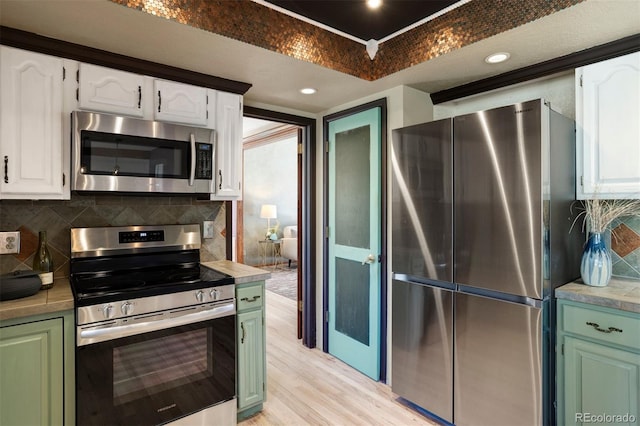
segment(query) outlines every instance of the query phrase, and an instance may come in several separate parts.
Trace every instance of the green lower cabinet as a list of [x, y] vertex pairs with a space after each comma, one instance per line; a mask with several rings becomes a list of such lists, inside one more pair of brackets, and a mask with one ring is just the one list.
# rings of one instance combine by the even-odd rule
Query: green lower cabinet
[[63, 313], [23, 318], [16, 320], [3, 321], [0, 331], [0, 425], [71, 425], [75, 424], [74, 403], [74, 364], [73, 311]]
[[[622, 420], [624, 415], [638, 417], [638, 390], [640, 381], [640, 355], [634, 353], [571, 337], [566, 337], [564, 341], [565, 373], [565, 401], [566, 407], [564, 424], [574, 424], [589, 423], [586, 415], [599, 415], [606, 414]], [[632, 424], [638, 424], [637, 422], [621, 421], [613, 421], [607, 423]]]
[[266, 395], [266, 369], [265, 346], [264, 299], [264, 282], [255, 282], [237, 286], [236, 293], [238, 311], [237, 318], [237, 381], [238, 415], [239, 420], [246, 418], [262, 410]]
[[639, 399], [640, 395], [640, 348], [637, 344], [637, 340], [640, 335], [640, 315], [633, 313], [573, 302], [559, 301], [558, 318], [558, 368], [557, 372], [558, 394], [558, 425], [581, 425], [594, 424], [640, 425]]

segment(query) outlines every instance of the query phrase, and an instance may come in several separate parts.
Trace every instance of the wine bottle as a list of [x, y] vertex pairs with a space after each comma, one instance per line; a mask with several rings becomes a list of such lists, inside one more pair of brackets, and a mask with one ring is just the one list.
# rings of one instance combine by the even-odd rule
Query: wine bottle
[[32, 269], [38, 273], [42, 283], [41, 289], [50, 289], [53, 285], [53, 262], [47, 246], [47, 240], [46, 231], [39, 231], [39, 238], [38, 249], [34, 256]]

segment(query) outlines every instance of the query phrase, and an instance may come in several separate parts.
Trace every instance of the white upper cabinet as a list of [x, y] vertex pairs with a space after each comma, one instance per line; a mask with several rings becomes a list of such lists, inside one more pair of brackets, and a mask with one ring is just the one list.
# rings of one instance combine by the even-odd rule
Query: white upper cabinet
[[0, 158], [2, 162], [2, 179], [0, 183], [0, 197], [6, 199], [69, 199], [69, 181], [62, 175], [69, 167], [63, 156], [63, 59], [4, 46], [0, 46]]
[[640, 52], [637, 52], [576, 69], [576, 123], [577, 159], [576, 163], [577, 189], [577, 197], [581, 199], [598, 198], [602, 199], [625, 198], [640, 198]]
[[210, 90], [209, 95], [211, 102], [215, 97], [215, 122], [214, 126], [216, 133], [215, 162], [217, 166], [214, 170], [215, 178], [215, 187], [211, 199], [239, 199], [242, 194], [242, 96], [235, 94]]
[[203, 126], [207, 126], [207, 89], [200, 87], [185, 84], [162, 80], [154, 80], [154, 116], [155, 120]]
[[145, 77], [140, 75], [93, 65], [81, 63], [79, 67], [79, 89], [78, 104], [80, 109], [94, 111], [138, 117], [144, 117], [144, 97]]

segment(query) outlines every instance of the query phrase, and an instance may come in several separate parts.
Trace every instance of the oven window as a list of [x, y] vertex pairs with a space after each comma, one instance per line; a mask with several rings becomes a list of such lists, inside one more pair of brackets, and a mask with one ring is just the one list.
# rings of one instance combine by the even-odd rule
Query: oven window
[[100, 175], [110, 175], [144, 177], [169, 178], [187, 179], [189, 175], [190, 144], [183, 141], [177, 141], [89, 131], [82, 131], [81, 164], [85, 174]]
[[119, 405], [130, 402], [137, 399], [208, 378], [213, 374], [210, 329], [200, 329], [179, 334], [115, 348], [113, 354], [113, 382], [114, 404]]
[[78, 426], [114, 424], [143, 426], [163, 424], [235, 397], [236, 350], [235, 343], [235, 315], [225, 317], [77, 347], [76, 354], [76, 418]]

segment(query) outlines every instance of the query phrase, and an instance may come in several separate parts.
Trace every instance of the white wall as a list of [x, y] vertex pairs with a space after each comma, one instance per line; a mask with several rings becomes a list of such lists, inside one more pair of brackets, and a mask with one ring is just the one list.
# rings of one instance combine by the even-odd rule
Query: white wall
[[434, 106], [434, 120], [440, 119], [513, 104], [534, 99], [542, 98], [550, 102], [552, 109], [570, 118], [575, 119], [575, 97], [574, 70], [557, 74], [551, 76], [487, 92], [458, 100], [440, 104]]
[[297, 225], [297, 136], [291, 136], [280, 140], [244, 150], [243, 218], [244, 264], [257, 266], [263, 263], [257, 241], [265, 238], [267, 224], [267, 220], [260, 218], [260, 209], [263, 204], [275, 204], [277, 209], [277, 218], [269, 220], [272, 228], [279, 224], [277, 236], [281, 237], [284, 226]]

